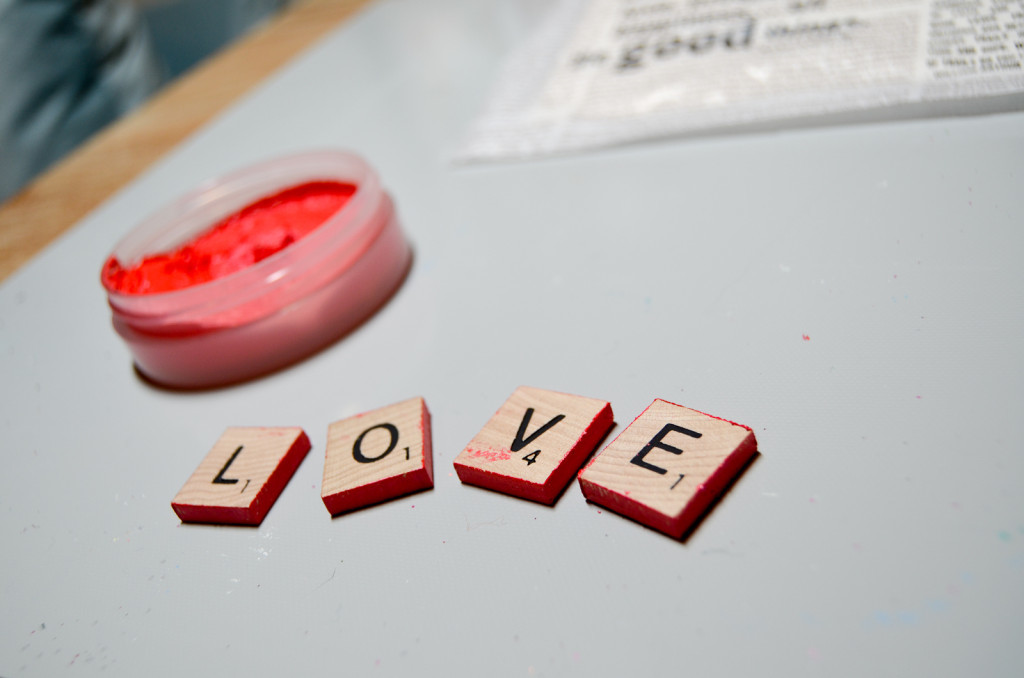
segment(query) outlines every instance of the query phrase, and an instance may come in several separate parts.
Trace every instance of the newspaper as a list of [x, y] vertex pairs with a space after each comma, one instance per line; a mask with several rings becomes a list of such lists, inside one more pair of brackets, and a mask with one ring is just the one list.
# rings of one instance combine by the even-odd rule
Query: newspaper
[[490, 103], [458, 156], [463, 160], [519, 158], [574, 151], [656, 137], [743, 126], [777, 126], [782, 122], [869, 111], [978, 112], [1024, 108], [1024, 0], [591, 0], [565, 0], [557, 5], [531, 41], [512, 55]]

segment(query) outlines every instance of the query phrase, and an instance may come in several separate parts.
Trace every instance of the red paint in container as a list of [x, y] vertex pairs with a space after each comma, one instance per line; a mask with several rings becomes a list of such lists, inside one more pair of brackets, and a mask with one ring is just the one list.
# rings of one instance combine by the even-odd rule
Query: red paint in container
[[241, 381], [290, 364], [331, 343], [377, 310], [399, 286], [411, 261], [411, 251], [401, 231], [392, 203], [372, 169], [357, 156], [336, 150], [293, 155], [257, 165], [204, 185], [148, 219], [115, 247], [100, 276], [112, 310], [114, 327], [128, 344], [140, 371], [156, 382], [177, 387], [205, 387]]
[[150, 294], [173, 291], [224, 277], [261, 261], [300, 239], [322, 224], [344, 206], [356, 189], [351, 183], [316, 181], [289, 188], [271, 196], [261, 199], [226, 218], [184, 245], [170, 252], [151, 255], [127, 269], [113, 256], [104, 267], [103, 280], [105, 287], [126, 294]]

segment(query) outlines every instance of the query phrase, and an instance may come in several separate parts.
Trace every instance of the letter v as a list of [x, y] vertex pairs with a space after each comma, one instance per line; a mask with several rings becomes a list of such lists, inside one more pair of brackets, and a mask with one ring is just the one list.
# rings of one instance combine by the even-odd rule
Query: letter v
[[534, 412], [534, 408], [528, 408], [521, 422], [517, 433], [511, 445], [511, 452], [517, 452], [527, 445], [565, 418], [565, 414], [559, 414], [541, 426], [528, 436], [524, 438], [525, 433]]

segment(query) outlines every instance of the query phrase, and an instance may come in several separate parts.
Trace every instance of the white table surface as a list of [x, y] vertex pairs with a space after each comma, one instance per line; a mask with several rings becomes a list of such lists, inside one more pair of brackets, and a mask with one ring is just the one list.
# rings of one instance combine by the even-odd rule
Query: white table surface
[[[534, 26], [546, 3], [461, 2], [380, 2], [313, 48], [110, 200], [0, 287], [0, 436], [4, 469], [0, 477], [0, 675], [364, 675], [559, 676], [689, 675], [1012, 676], [1024, 665], [1024, 302], [1024, 114], [859, 124], [683, 139], [533, 162], [455, 168], [446, 161], [479, 111], [504, 55]], [[111, 324], [98, 272], [113, 243], [150, 211], [209, 177], [280, 153], [323, 146], [354, 149], [378, 168], [416, 249], [412, 273], [391, 303], [349, 338], [290, 370], [235, 388], [196, 393], [161, 391], [140, 380]], [[584, 501], [575, 482], [552, 508], [459, 484], [451, 460], [520, 383], [611, 400], [619, 431], [657, 396], [753, 426], [762, 454], [688, 539], [675, 541]], [[436, 484], [432, 490], [332, 520], [319, 498], [327, 425], [339, 418], [420, 394], [433, 413]], [[224, 428], [233, 425], [299, 425], [314, 446], [260, 528], [182, 525], [168, 504]]]

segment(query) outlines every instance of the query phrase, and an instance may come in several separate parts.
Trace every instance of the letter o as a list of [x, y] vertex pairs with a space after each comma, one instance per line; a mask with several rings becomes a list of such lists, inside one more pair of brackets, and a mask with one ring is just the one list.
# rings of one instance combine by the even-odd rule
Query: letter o
[[[392, 423], [383, 423], [371, 427], [363, 431], [355, 441], [353, 447], [353, 458], [360, 463], [371, 463], [379, 460], [385, 457], [396, 447], [398, 440], [398, 430]], [[386, 450], [381, 454], [375, 457], [368, 457], [364, 456], [361, 449], [362, 441], [367, 434], [375, 429], [384, 429], [388, 431], [390, 436], [390, 441]]]

